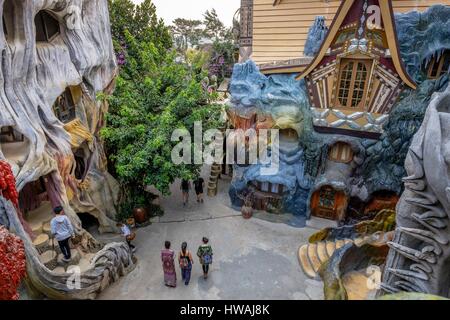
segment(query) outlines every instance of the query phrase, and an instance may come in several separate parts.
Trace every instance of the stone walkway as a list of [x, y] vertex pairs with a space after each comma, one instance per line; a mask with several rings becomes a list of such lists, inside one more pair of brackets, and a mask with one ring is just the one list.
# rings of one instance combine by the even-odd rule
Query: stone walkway
[[[204, 204], [197, 204], [193, 191], [190, 197], [190, 203], [183, 208], [178, 182], [172, 188], [172, 195], [163, 199], [161, 203], [165, 211], [164, 216], [154, 219], [152, 225], [139, 229], [134, 243], [137, 248], [136, 255], [139, 261], [135, 270], [106, 289], [98, 298], [103, 299], [323, 299], [323, 287], [321, 282], [308, 279], [303, 273], [298, 263], [297, 252], [300, 245], [306, 242], [309, 236], [318, 229], [308, 227], [300, 229], [281, 223], [275, 223], [256, 218], [246, 220], [241, 217], [240, 212], [231, 209], [227, 193], [228, 182], [220, 179], [218, 196], [213, 198], [206, 196]], [[181, 243], [186, 240], [194, 256], [203, 236], [209, 237], [214, 253], [214, 262], [211, 267], [210, 276], [207, 280], [203, 280], [201, 267], [195, 258], [190, 285], [186, 286], [181, 282], [180, 268], [177, 268], [178, 285], [176, 289], [164, 287], [162, 267], [160, 260], [160, 252], [165, 240], [171, 241], [173, 249], [178, 253]]]

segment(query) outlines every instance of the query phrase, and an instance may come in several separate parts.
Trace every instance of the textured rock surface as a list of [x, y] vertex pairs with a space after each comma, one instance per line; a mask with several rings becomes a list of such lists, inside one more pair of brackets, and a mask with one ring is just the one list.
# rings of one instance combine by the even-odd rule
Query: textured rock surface
[[[7, 35], [0, 29], [0, 48], [3, 58], [0, 70], [0, 127], [12, 126], [25, 137], [26, 145], [19, 155], [6, 152], [7, 144], [1, 144], [0, 159], [6, 158], [13, 168], [19, 193], [27, 183], [46, 175], [50, 176], [54, 187], [52, 205], [61, 204], [80, 233], [82, 225], [74, 212], [89, 212], [99, 220], [102, 230], [111, 232], [115, 228], [111, 218], [115, 214], [114, 204], [117, 198], [118, 186], [106, 171], [106, 164], [102, 147], [98, 136], [98, 132], [103, 123], [103, 115], [107, 107], [106, 103], [95, 98], [100, 92], [111, 92], [114, 77], [117, 70], [109, 30], [109, 16], [106, 0], [82, 1], [69, 0], [25, 1], [0, 0], [0, 5], [3, 9]], [[56, 118], [52, 108], [55, 101], [69, 86], [77, 88], [76, 117], [80, 120], [68, 127]], [[59, 22], [61, 32], [48, 42], [36, 42], [34, 14], [42, 10], [49, 13]], [[84, 149], [84, 159], [87, 169], [85, 178], [81, 181], [76, 179], [73, 174], [74, 156], [72, 152], [75, 146]], [[89, 139], [79, 138], [80, 131], [86, 133]], [[85, 143], [77, 145], [77, 140]]]
[[125, 275], [135, 268], [135, 262], [127, 244], [123, 242], [119, 243], [110, 243], [95, 254], [88, 269], [84, 265], [82, 270], [75, 269], [70, 273], [63, 272], [62, 267], [51, 271], [40, 261], [38, 252], [31, 241], [17, 217], [17, 212], [11, 203], [0, 196], [0, 215], [9, 221], [11, 230], [23, 240], [25, 247], [28, 281], [28, 286], [49, 298], [56, 299], [93, 299], [111, 283], [115, 281], [120, 277]]
[[397, 225], [395, 237], [389, 244], [391, 248], [386, 264], [383, 279], [383, 290], [392, 293], [401, 291], [426, 293], [450, 298], [450, 282], [448, 274], [450, 257], [450, 234], [449, 229], [450, 207], [450, 178], [449, 174], [450, 158], [450, 86], [443, 92], [435, 95], [428, 108], [422, 125], [415, 136], [409, 149], [405, 165], [408, 176], [404, 178], [405, 190], [397, 206]]
[[[0, 6], [5, 28], [0, 28], [0, 49], [2, 56], [0, 71], [0, 127], [10, 126], [25, 137], [19, 148], [5, 143], [0, 144], [0, 159], [6, 159], [12, 166], [19, 192], [29, 183], [46, 175], [48, 181], [47, 190], [52, 206], [61, 205], [74, 226], [81, 245], [85, 250], [98, 251], [100, 244], [82, 228], [77, 212], [89, 213], [98, 219], [101, 231], [117, 231], [113, 219], [116, 212], [115, 205], [118, 195], [118, 183], [106, 172], [106, 161], [99, 133], [108, 104], [98, 95], [112, 93], [117, 67], [111, 40], [107, 0], [0, 0]], [[124, 261], [128, 263], [131, 259], [130, 254], [121, 244], [112, 245], [98, 253], [97, 262], [112, 274], [101, 275], [104, 270], [96, 269], [87, 276], [82, 290], [66, 292], [62, 285], [62, 278], [56, 278], [43, 267], [34, 248], [28, 242], [27, 247], [28, 272], [36, 287], [51, 297], [64, 298], [68, 297], [83, 298], [90, 297], [100, 286], [99, 281], [122, 274]], [[58, 120], [52, 107], [57, 99], [66, 89], [70, 89], [75, 107], [75, 119], [65, 124]], [[36, 41], [35, 15], [43, 11], [53, 17], [59, 25], [59, 32], [44, 41]], [[83, 176], [79, 180], [75, 176], [76, 164], [74, 152], [79, 152], [85, 167]], [[10, 223], [18, 227], [17, 215], [10, 214]], [[29, 241], [26, 234], [21, 234], [25, 241]], [[122, 269], [116, 272], [111, 269]]]

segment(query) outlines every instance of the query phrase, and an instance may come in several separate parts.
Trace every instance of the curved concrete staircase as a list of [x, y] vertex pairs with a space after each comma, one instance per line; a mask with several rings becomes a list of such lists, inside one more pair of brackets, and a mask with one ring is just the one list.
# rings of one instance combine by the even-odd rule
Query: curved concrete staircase
[[366, 240], [371, 236], [365, 236], [365, 237], [353, 239], [342, 239], [334, 241], [321, 241], [313, 243], [304, 244], [299, 248], [298, 253], [299, 262], [304, 272], [308, 277], [313, 278], [318, 278], [318, 272], [321, 265], [330, 259], [334, 252], [338, 249], [349, 243], [355, 243], [357, 246]]
[[[218, 185], [219, 178], [222, 170], [222, 164], [218, 163], [214, 163], [211, 165], [211, 169], [207, 188], [207, 194], [212, 197], [217, 195]], [[215, 140], [214, 143], [216, 144], [216, 148], [223, 148], [224, 136], [226, 129], [226, 127], [222, 127], [218, 129], [222, 132], [222, 135]], [[225, 155], [222, 156], [225, 157]]]

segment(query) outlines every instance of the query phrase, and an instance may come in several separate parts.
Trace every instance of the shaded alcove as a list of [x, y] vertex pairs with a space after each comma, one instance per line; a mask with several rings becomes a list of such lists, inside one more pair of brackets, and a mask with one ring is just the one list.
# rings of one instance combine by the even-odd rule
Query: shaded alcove
[[79, 148], [77, 149], [73, 152], [75, 161], [74, 166], [72, 173], [74, 174], [76, 179], [80, 180], [84, 180], [86, 176], [88, 169], [88, 157], [84, 147], [82, 147], [86, 144], [84, 144]]
[[71, 90], [68, 86], [61, 95], [57, 97], [52, 107], [53, 111], [55, 115], [60, 121], [64, 123], [68, 123], [76, 118], [76, 103]]
[[99, 232], [98, 231], [100, 224], [97, 218], [92, 215], [92, 214], [85, 212], [78, 212], [77, 214], [81, 221], [82, 227], [84, 229], [91, 233], [95, 232]]
[[54, 217], [52, 208], [60, 204], [52, 194], [54, 187], [50, 185], [53, 183], [49, 175], [45, 176], [42, 176], [37, 179], [26, 184], [19, 193], [19, 207], [35, 236], [38, 236], [50, 231], [48, 228], [46, 232], [45, 226], [49, 227], [50, 220]]
[[367, 203], [365, 207], [364, 212], [366, 214], [370, 212], [376, 212], [385, 209], [395, 210], [399, 197], [396, 192], [388, 190], [379, 190], [373, 193], [372, 192], [370, 199]]
[[259, 210], [271, 212], [277, 212], [281, 211], [283, 194], [286, 189], [285, 185], [268, 182], [252, 181], [247, 184], [249, 188], [252, 192], [252, 205], [254, 209]]
[[40, 10], [35, 16], [34, 20], [36, 31], [36, 42], [49, 42], [51, 41], [60, 34], [60, 26], [58, 21], [48, 12], [44, 10]]
[[5, 38], [5, 39], [9, 44], [14, 38], [14, 19], [16, 19], [17, 18], [15, 10], [15, 6], [13, 0], [5, 0], [3, 6], [2, 25], [3, 31]]
[[12, 164], [14, 163], [20, 166], [24, 163], [29, 152], [29, 140], [14, 126], [4, 126], [0, 128], [0, 149], [6, 159]]
[[297, 131], [291, 128], [286, 128], [284, 129], [280, 129], [279, 132], [279, 136], [280, 142], [298, 142], [299, 139]]

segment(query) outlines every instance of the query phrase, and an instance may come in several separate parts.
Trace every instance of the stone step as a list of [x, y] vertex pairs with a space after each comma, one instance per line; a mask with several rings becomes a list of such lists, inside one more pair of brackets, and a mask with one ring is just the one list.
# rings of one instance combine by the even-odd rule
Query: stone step
[[34, 235], [38, 235], [42, 233], [43, 231], [43, 223], [41, 222], [33, 222], [29, 224], [32, 231]]
[[50, 222], [45, 222], [47, 223], [43, 224], [42, 232], [50, 236], [51, 236], [51, 229]]
[[313, 268], [312, 267], [309, 259], [308, 256], [307, 249], [308, 251], [308, 245], [304, 245], [299, 248], [299, 250], [298, 255], [301, 268], [307, 276], [311, 278], [315, 278], [317, 275]]
[[221, 173], [222, 169], [220, 166], [217, 168], [211, 168], [211, 176], [217, 176]]
[[48, 250], [40, 254], [39, 258], [42, 263], [49, 269], [52, 270], [56, 268], [57, 266], [57, 262], [56, 260], [57, 256], [57, 252], [56, 252], [52, 250]]
[[307, 248], [308, 257], [310, 261], [314, 271], [317, 273], [321, 265], [321, 263], [317, 255], [317, 246], [315, 243], [311, 243], [309, 244], [308, 245], [308, 250]]
[[93, 265], [91, 265], [90, 261], [84, 258], [81, 258], [78, 264], [78, 265], [80, 268], [80, 270], [82, 273], [87, 271], [93, 267]]
[[208, 188], [212, 189], [216, 189], [217, 187], [217, 182], [209, 181], [208, 184]]
[[57, 260], [58, 266], [61, 266], [67, 269], [68, 266], [78, 264], [81, 258], [81, 256], [78, 250], [71, 250], [71, 260], [67, 262], [63, 260], [63, 255], [62, 253], [58, 255]]
[[327, 253], [326, 247], [326, 243], [322, 241], [317, 243], [317, 255], [319, 259], [322, 264], [329, 260], [329, 257]]
[[52, 271], [58, 274], [62, 274], [66, 272], [64, 267], [59, 266], [54, 269]]
[[333, 242], [327, 241], [326, 244], [326, 250], [329, 257], [330, 257], [330, 259], [333, 254], [336, 248], [335, 243]]
[[40, 253], [43, 253], [48, 248], [50, 243], [49, 238], [50, 237], [46, 234], [41, 233], [41, 234], [38, 235], [33, 242], [33, 244]]

